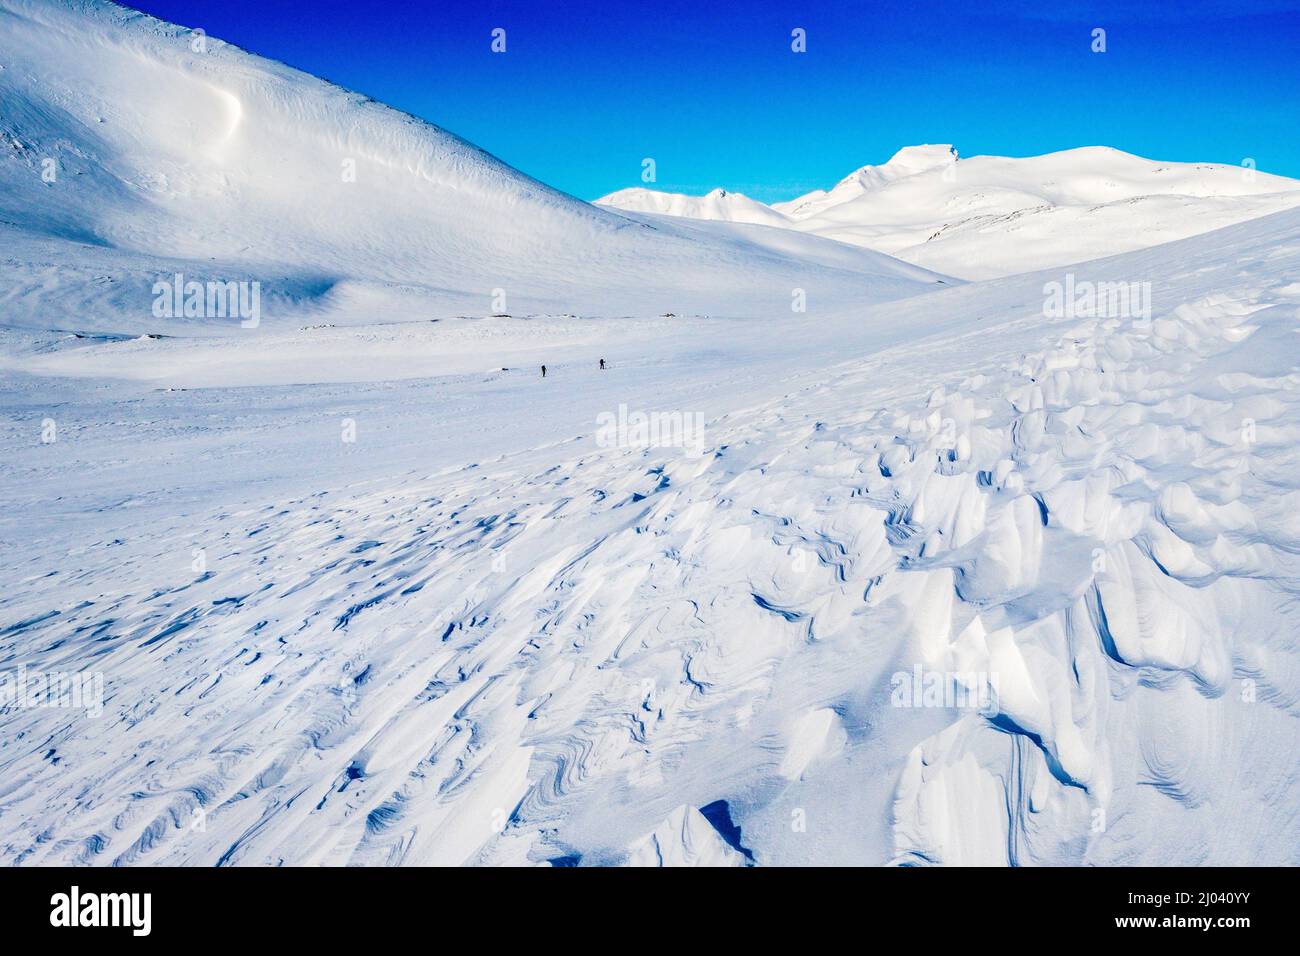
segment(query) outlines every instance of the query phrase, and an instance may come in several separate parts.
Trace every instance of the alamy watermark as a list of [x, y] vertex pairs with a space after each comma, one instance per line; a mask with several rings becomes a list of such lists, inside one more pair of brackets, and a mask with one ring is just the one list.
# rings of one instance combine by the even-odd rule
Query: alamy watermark
[[1043, 315], [1048, 318], [1130, 318], [1149, 319], [1151, 315], [1151, 282], [1109, 282], [1077, 281], [1073, 273], [1067, 273], [1064, 283], [1054, 280], [1043, 285]]
[[49, 919], [50, 925], [57, 928], [99, 927], [117, 927], [130, 928], [134, 937], [145, 937], [151, 934], [152, 894], [147, 892], [114, 893], [82, 891], [78, 885], [72, 885], [68, 893], [56, 893], [50, 899], [51, 910]]
[[0, 713], [15, 709], [58, 708], [63, 709], [84, 709], [90, 717], [98, 717], [103, 713], [104, 699], [104, 676], [102, 672], [79, 671], [65, 672], [48, 672], [30, 671], [23, 665], [12, 671], [0, 671]]
[[965, 672], [934, 670], [925, 670], [918, 664], [910, 671], [899, 671], [891, 675], [891, 706], [899, 708], [932, 708], [973, 710], [986, 717], [996, 717], [999, 712], [997, 675], [984, 672]]
[[159, 280], [153, 284], [153, 315], [158, 318], [240, 318], [242, 328], [257, 328], [260, 323], [260, 280], [227, 281], [211, 280], [204, 282], [186, 279], [182, 273], [176, 273], [171, 281]]
[[704, 416], [698, 412], [651, 412], [629, 411], [627, 404], [620, 404], [616, 412], [602, 412], [597, 417], [596, 443], [600, 447], [672, 447], [701, 451], [704, 443]]

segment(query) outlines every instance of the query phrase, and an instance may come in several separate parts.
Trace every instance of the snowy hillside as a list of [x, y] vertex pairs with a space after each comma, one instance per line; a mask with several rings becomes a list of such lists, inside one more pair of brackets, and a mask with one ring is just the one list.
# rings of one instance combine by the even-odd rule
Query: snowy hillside
[[[272, 62], [107, 4], [0, 1], [0, 552], [0, 860], [12, 865], [961, 865], [1300, 864], [1300, 208], [1189, 235], [1291, 202], [1297, 183], [1085, 149], [1035, 159], [952, 159], [946, 147], [918, 147], [775, 211], [788, 225], [743, 222], [750, 201], [715, 195], [711, 221], [592, 206], [539, 184], [442, 130]], [[264, 282], [267, 319], [159, 317], [154, 283], [173, 274]], [[883, 238], [917, 262], [922, 246], [963, 274], [1018, 273], [967, 283], [861, 246]], [[1075, 265], [1025, 272], [1038, 257]], [[940, 221], [943, 237], [910, 241]]]
[[422, 319], [493, 312], [494, 289], [505, 292], [505, 312], [744, 313], [789, 309], [793, 287], [829, 303], [887, 299], [909, 294], [936, 277], [877, 254], [846, 255], [840, 246], [810, 238], [792, 254], [740, 232], [721, 235], [683, 224], [634, 222], [546, 187], [436, 127], [286, 67], [122, 8], [91, 1], [3, 0], [0, 4], [0, 223], [9, 265], [3, 301], [6, 324], [44, 329], [49, 313], [87, 312], [82, 323], [98, 331], [185, 334], [148, 322], [153, 279], [176, 271], [207, 279], [257, 280], [265, 287], [269, 314], [315, 312], [317, 322], [366, 322], [379, 310], [393, 319]]
[[[862, 167], [827, 191], [817, 191], [770, 208], [796, 230], [888, 253], [936, 271], [968, 279], [984, 279], [1068, 264], [1156, 245], [1300, 205], [1300, 182], [1248, 169], [1213, 164], [1159, 163], [1103, 147], [1081, 148], [1025, 159], [984, 156], [958, 160], [952, 147], [929, 145], [904, 148], [883, 165]], [[723, 218], [712, 205], [688, 196], [656, 196], [644, 190], [623, 190], [596, 202], [618, 208], [701, 218]]]

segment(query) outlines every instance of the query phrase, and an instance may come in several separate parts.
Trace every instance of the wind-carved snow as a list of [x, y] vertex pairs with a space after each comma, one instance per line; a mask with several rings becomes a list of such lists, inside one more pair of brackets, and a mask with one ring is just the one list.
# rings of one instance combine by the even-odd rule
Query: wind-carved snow
[[[1300, 532], [1295, 474], [1300, 426], [1294, 339], [1300, 314], [1300, 217], [1287, 213], [1175, 247], [1097, 264], [1099, 277], [1160, 269], [1153, 318], [1046, 322], [1033, 310], [1038, 278], [929, 295], [930, 307], [966, 310], [967, 330], [852, 360], [763, 405], [710, 422], [705, 451], [622, 448], [458, 470], [382, 490], [325, 492], [209, 518], [207, 571], [184, 573], [194, 526], [124, 528], [115, 539], [78, 543], [74, 565], [27, 555], [5, 588], [2, 651], [7, 665], [50, 671], [92, 664], [109, 675], [105, 715], [93, 721], [46, 709], [10, 712], [1, 756], [3, 858], [22, 863], [802, 863], [1295, 863], [1300, 672], [1293, 628]], [[891, 705], [891, 675], [918, 667], [943, 673], [996, 675], [996, 713]], [[733, 841], [703, 829], [696, 814], [722, 800]], [[1020, 296], [1002, 319], [978, 320], [985, 307]]]
[[734, 867], [747, 865], [744, 855], [727, 844], [718, 832], [696, 808], [683, 806], [675, 810], [655, 831], [633, 845], [626, 860], [627, 865], [642, 867]]

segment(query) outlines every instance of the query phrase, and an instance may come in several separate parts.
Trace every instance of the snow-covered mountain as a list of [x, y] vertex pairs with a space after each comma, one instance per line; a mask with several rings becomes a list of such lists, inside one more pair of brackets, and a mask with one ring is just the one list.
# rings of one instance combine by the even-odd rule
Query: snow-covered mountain
[[826, 301], [856, 302], [907, 295], [935, 278], [909, 265], [811, 238], [797, 248], [740, 230], [719, 231], [679, 222], [637, 222], [550, 189], [437, 127], [277, 63], [118, 6], [94, 1], [3, 0], [0, 11], [0, 226], [10, 258], [4, 301], [7, 322], [41, 328], [52, 314], [84, 313], [83, 326], [114, 331], [169, 332], [148, 323], [153, 277], [181, 272], [199, 279], [238, 278], [263, 282], [269, 313], [314, 310], [322, 321], [355, 322], [376, 311], [419, 318], [488, 313], [498, 288], [512, 312], [618, 310], [642, 314], [788, 310], [793, 287]]
[[860, 198], [866, 194], [882, 188], [901, 179], [936, 169], [953, 172], [957, 158], [955, 148], [949, 145], [921, 145], [902, 148], [885, 164], [864, 166], [849, 174], [829, 190], [816, 190], [788, 202], [773, 204], [772, 208], [795, 221], [804, 220], [831, 208]]
[[[1113, 218], [1119, 237], [1167, 212], [1171, 235], [1294, 196], [1286, 182], [1236, 183], [1223, 167], [1167, 167], [1097, 149], [1022, 160], [954, 160], [946, 147], [919, 147], [774, 211], [788, 226], [737, 221], [750, 204], [719, 194], [713, 222], [591, 206], [541, 185], [444, 131], [282, 66], [106, 3], [0, 1], [0, 554], [0, 863], [31, 865], [265, 865], [1300, 864], [1300, 560], [1300, 208], [1099, 259], [1105, 230], [1060, 229]], [[268, 321], [158, 317], [151, 284], [174, 273], [265, 282]], [[950, 229], [930, 243], [972, 274], [1019, 253], [1081, 264], [964, 283], [838, 239], [911, 238], [951, 214]]]
[[701, 197], [656, 191], [640, 187], [632, 187], [606, 195], [599, 200], [599, 204], [611, 208], [714, 221], [738, 222], [772, 226], [790, 226], [790, 220], [775, 209], [739, 193], [716, 189]]
[[[902, 148], [886, 164], [859, 168], [827, 191], [821, 190], [769, 207], [782, 218], [765, 222], [881, 251], [931, 269], [967, 279], [983, 279], [1067, 264], [1157, 245], [1300, 204], [1300, 182], [1244, 168], [1212, 164], [1154, 162], [1110, 148], [1088, 147], [1022, 159], [986, 156], [959, 159], [951, 145], [927, 145]], [[645, 190], [625, 190], [596, 201], [623, 209], [700, 218], [723, 218], [712, 205], [688, 196], [657, 196]]]

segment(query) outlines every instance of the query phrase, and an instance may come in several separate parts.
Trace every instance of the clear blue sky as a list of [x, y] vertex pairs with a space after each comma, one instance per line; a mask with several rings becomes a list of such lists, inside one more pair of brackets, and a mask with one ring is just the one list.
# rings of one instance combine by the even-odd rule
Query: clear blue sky
[[[903, 144], [954, 143], [962, 154], [1032, 155], [1081, 145], [1109, 145], [1155, 159], [1238, 163], [1250, 156], [1261, 170], [1300, 178], [1300, 0], [1104, 0], [1100, 2], [981, 0], [884, 3], [661, 0], [643, 3], [583, 0], [376, 2], [365, 0], [140, 0], [131, 5], [360, 91], [450, 130], [550, 185], [587, 199], [640, 182], [642, 158], [656, 159], [659, 189], [700, 193], [720, 185], [770, 202], [831, 184], [862, 164], [883, 162]], [[807, 30], [807, 53], [792, 53], [790, 33], [795, 26]], [[1092, 28], [1106, 28], [1107, 53], [1090, 52]], [[507, 53], [491, 53], [491, 30], [506, 29]]]

